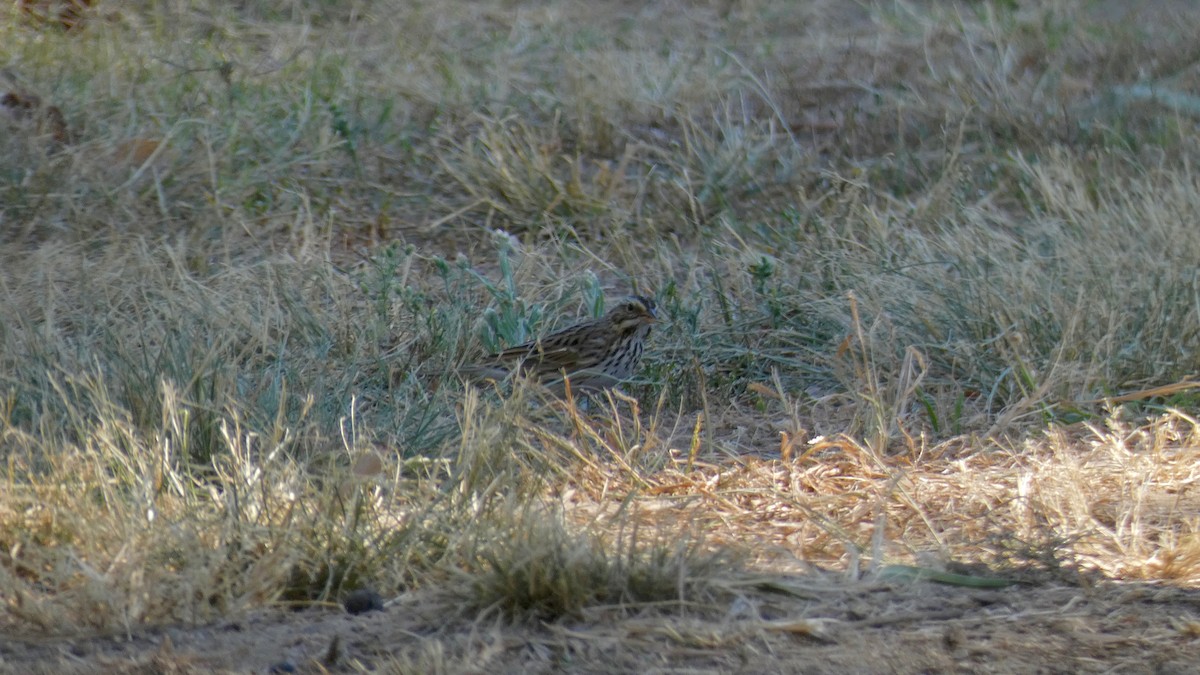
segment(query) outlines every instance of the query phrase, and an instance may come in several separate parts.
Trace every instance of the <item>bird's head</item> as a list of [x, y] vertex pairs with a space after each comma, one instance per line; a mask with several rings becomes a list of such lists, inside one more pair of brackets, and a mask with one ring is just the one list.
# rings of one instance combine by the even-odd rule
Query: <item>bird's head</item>
[[629, 297], [611, 310], [608, 315], [611, 321], [620, 329], [629, 329], [657, 323], [656, 302], [648, 296], [634, 295]]

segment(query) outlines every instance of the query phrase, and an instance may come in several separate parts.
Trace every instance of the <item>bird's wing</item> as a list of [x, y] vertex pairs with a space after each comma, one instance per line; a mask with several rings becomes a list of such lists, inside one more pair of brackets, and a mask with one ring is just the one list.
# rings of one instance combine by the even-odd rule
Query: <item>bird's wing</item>
[[528, 367], [541, 371], [556, 371], [562, 368], [573, 366], [579, 362], [583, 351], [575, 346], [563, 344], [554, 344], [543, 341], [511, 348], [503, 351], [496, 355], [496, 360], [507, 363], [524, 362]]
[[510, 363], [521, 361], [525, 362], [528, 368], [541, 372], [556, 372], [562, 369], [574, 370], [589, 366], [583, 361], [595, 360], [597, 354], [602, 351], [604, 335], [585, 326], [577, 325], [536, 340], [501, 351], [488, 360]]

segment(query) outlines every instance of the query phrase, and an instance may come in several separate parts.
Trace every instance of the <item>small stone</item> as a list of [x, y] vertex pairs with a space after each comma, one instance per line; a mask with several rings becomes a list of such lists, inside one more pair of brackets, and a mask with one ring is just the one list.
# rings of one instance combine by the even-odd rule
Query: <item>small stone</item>
[[384, 609], [384, 602], [382, 597], [375, 590], [368, 588], [354, 590], [346, 596], [343, 601], [343, 606], [348, 613], [356, 615], [372, 611], [380, 611]]

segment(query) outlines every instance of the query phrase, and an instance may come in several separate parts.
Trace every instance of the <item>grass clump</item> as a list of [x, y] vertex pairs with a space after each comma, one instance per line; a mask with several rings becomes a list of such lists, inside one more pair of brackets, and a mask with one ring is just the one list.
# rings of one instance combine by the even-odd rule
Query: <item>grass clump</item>
[[712, 600], [714, 578], [737, 573], [728, 556], [708, 552], [700, 543], [658, 536], [643, 542], [636, 531], [618, 533], [615, 541], [609, 541], [595, 533], [575, 530], [561, 515], [542, 507], [522, 507], [518, 513], [507, 512], [494, 525], [478, 530], [487, 534], [471, 546], [464, 582], [467, 600], [474, 608], [499, 611], [510, 617], [553, 620], [565, 617], [579, 618], [584, 609], [597, 606], [656, 607], [702, 604]]

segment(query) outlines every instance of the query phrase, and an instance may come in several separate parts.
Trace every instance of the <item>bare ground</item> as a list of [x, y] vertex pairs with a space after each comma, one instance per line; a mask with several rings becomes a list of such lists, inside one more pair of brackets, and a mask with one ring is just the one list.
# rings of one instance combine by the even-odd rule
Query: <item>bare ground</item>
[[1054, 584], [971, 591], [932, 584], [839, 583], [794, 579], [796, 596], [753, 590], [733, 593], [725, 614], [652, 609], [594, 610], [576, 620], [514, 625], [485, 618], [464, 620], [447, 600], [406, 594], [393, 599], [385, 610], [353, 616], [339, 608], [257, 611], [242, 619], [193, 628], [170, 627], [82, 639], [7, 640], [0, 644], [0, 671], [7, 673], [49, 672], [62, 673], [341, 672], [392, 668], [402, 672], [519, 673], [700, 672], [817, 673], [870, 672], [915, 673], [948, 672], [1025, 673], [1188, 673], [1200, 664], [1200, 592], [1143, 584], [1100, 583], [1091, 589]]

